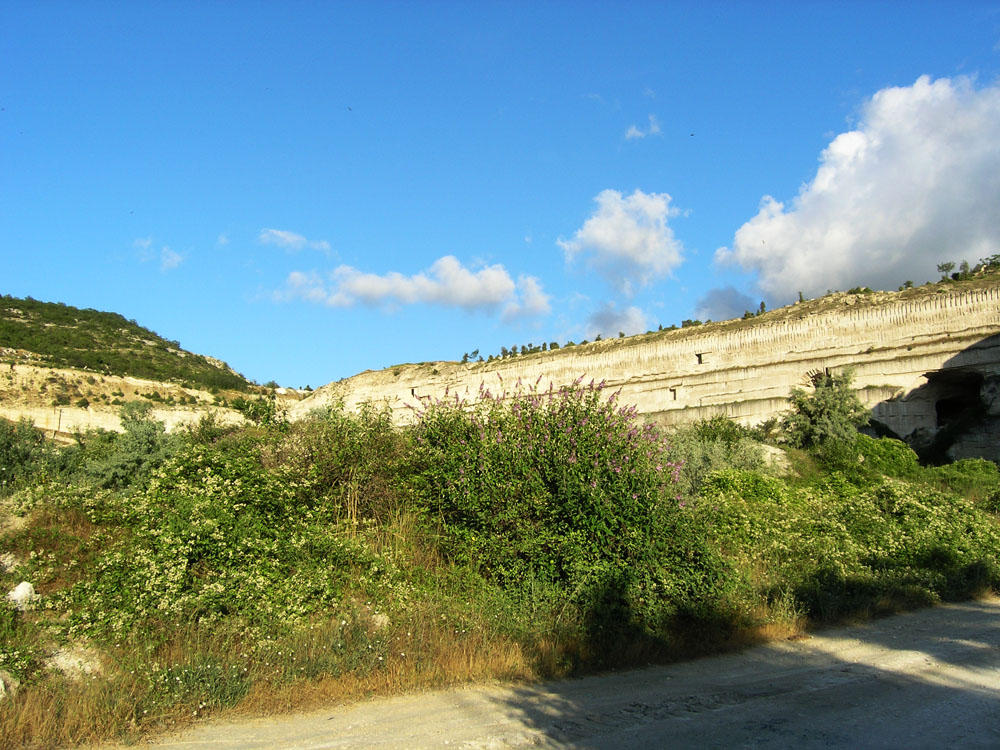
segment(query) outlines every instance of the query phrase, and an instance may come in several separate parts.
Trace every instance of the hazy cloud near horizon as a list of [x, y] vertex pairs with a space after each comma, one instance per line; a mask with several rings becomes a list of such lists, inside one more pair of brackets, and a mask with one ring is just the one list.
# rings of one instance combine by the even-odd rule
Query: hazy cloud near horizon
[[701, 320], [723, 321], [742, 317], [746, 311], [755, 311], [759, 309], [759, 302], [755, 302], [753, 298], [731, 286], [711, 289], [700, 298], [695, 308], [695, 317]]
[[619, 310], [614, 302], [606, 302], [589, 317], [585, 329], [586, 338], [593, 339], [600, 335], [604, 338], [610, 338], [617, 337], [620, 332], [629, 335], [644, 333], [647, 329], [646, 315], [638, 307], [632, 306]]
[[758, 274], [758, 285], [771, 303], [791, 302], [799, 291], [809, 296], [860, 285], [892, 289], [907, 280], [919, 282], [935, 277], [934, 267], [942, 261], [975, 261], [1000, 251], [1000, 86], [977, 87], [967, 77], [932, 79], [923, 75], [912, 86], [883, 88], [865, 104], [857, 129], [838, 135], [822, 153], [816, 175], [789, 204], [764, 195], [758, 214], [737, 229], [732, 248], [719, 248], [715, 257], [720, 265], [736, 265]]

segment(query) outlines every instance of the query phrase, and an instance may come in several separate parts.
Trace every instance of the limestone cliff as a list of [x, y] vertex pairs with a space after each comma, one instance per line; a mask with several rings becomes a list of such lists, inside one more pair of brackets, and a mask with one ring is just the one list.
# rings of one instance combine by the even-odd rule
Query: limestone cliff
[[791, 388], [809, 386], [818, 373], [854, 368], [856, 389], [879, 423], [896, 434], [927, 448], [947, 428], [962, 423], [949, 438], [950, 456], [979, 455], [1000, 459], [1000, 292], [997, 280], [969, 285], [938, 285], [896, 293], [831, 295], [753, 318], [648, 334], [482, 363], [433, 362], [366, 372], [324, 387], [291, 408], [293, 418], [338, 399], [352, 410], [364, 402], [388, 405], [397, 424], [410, 422], [421, 399], [475, 398], [482, 384], [496, 393], [528, 384], [543, 388], [564, 386], [578, 379], [604, 381], [649, 420], [670, 426], [723, 413], [744, 424], [754, 424], [784, 412]]

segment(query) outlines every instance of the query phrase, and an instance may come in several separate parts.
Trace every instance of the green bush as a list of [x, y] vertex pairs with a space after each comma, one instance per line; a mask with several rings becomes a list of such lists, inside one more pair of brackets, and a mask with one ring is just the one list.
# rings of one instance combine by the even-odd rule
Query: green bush
[[36, 430], [30, 420], [23, 418], [16, 423], [0, 418], [0, 494], [9, 492], [41, 468], [49, 454], [42, 434]]
[[864, 487], [836, 473], [796, 488], [754, 472], [730, 471], [713, 475], [704, 487], [692, 514], [722, 553], [754, 578], [758, 591], [769, 601], [790, 598], [809, 615], [824, 621], [849, 615], [968, 596], [1000, 584], [996, 557], [1000, 544], [1000, 530], [970, 500], [929, 487], [887, 478], [870, 480]]
[[252, 399], [237, 397], [232, 400], [231, 406], [249, 421], [259, 426], [271, 426], [285, 423], [285, 413], [278, 405], [274, 393], [267, 396], [262, 396]]
[[270, 471], [262, 464], [260, 440], [250, 439], [183, 448], [155, 472], [147, 488], [130, 496], [105, 495], [103, 504], [93, 505], [79, 499], [94, 521], [114, 516], [128, 531], [101, 553], [91, 579], [76, 586], [65, 596], [72, 612], [73, 630], [117, 638], [136, 628], [170, 628], [186, 622], [217, 624], [224, 620], [265, 633], [282, 632], [317, 610], [335, 605], [347, 586], [368, 575], [379, 582], [391, 574], [392, 566], [368, 552], [360, 542], [332, 532], [329, 510], [282, 471]]
[[152, 406], [149, 402], [134, 401], [125, 403], [120, 410], [121, 421], [124, 432], [119, 435], [107, 434], [103, 440], [99, 456], [92, 456], [85, 464], [85, 472], [98, 487], [108, 488], [142, 487], [149, 479], [154, 468], [162, 464], [175, 448], [178, 442], [166, 434], [164, 424], [152, 418]]
[[839, 375], [823, 375], [817, 381], [814, 392], [810, 394], [800, 389], [793, 389], [790, 398], [792, 410], [785, 418], [783, 424], [790, 443], [796, 447], [811, 447], [830, 442], [851, 441], [856, 434], [857, 428], [868, 423], [869, 419], [867, 411], [851, 388], [852, 372], [846, 371]]
[[688, 427], [675, 430], [669, 437], [672, 458], [679, 465], [678, 480], [678, 491], [684, 498], [691, 499], [696, 497], [706, 479], [715, 472], [728, 469], [761, 470], [765, 469], [765, 461], [760, 445], [753, 437], [754, 433], [725, 417], [717, 416]]
[[407, 447], [403, 436], [394, 428], [390, 411], [364, 404], [357, 414], [348, 412], [338, 403], [312, 412], [306, 419], [288, 426], [286, 437], [270, 446], [265, 453], [269, 465], [282, 466], [291, 476], [338, 516], [354, 522], [375, 520], [386, 521], [398, 510], [397, 498], [406, 482], [407, 469], [404, 460]]
[[488, 577], [513, 585], [535, 578], [578, 585], [602, 565], [625, 566], [649, 554], [650, 532], [677, 504], [672, 489], [674, 468], [661, 435], [651, 425], [641, 429], [633, 424], [634, 410], [621, 409], [602, 397], [600, 388], [573, 387], [547, 394], [520, 392], [506, 399], [488, 394], [469, 408], [451, 401], [432, 405], [422, 414], [415, 432], [428, 492], [422, 498], [431, 514], [442, 521], [445, 549], [451, 558], [479, 566]]
[[917, 455], [907, 444], [899, 440], [887, 437], [873, 438], [863, 434], [857, 434], [854, 439], [854, 445], [863, 459], [866, 468], [871, 472], [898, 478], [912, 478], [919, 473], [920, 467]]
[[929, 467], [925, 470], [932, 480], [936, 480], [946, 490], [986, 501], [1000, 490], [1000, 470], [995, 463], [983, 459], [974, 458], [961, 460], [941, 466]]
[[601, 386], [575, 386], [539, 394], [530, 389], [495, 396], [485, 389], [473, 405], [451, 400], [427, 406], [414, 431], [417, 459], [422, 470], [418, 499], [439, 534], [441, 549], [455, 564], [471, 567], [509, 591], [533, 592], [539, 589], [556, 592], [563, 611], [574, 611], [594, 643], [608, 644], [630, 628], [653, 633], [677, 617], [707, 618], [726, 593], [729, 568], [684, 519], [684, 503], [676, 491], [677, 469], [665, 437], [653, 425], [637, 425], [635, 408], [616, 405], [616, 394], [604, 399]]

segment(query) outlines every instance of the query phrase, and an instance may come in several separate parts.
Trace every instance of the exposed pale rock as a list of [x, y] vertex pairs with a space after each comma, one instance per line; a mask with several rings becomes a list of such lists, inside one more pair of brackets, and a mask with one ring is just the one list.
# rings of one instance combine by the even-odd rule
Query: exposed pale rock
[[16, 608], [22, 611], [26, 610], [31, 604], [41, 598], [36, 593], [32, 583], [23, 581], [7, 594], [7, 599], [13, 603]]
[[785, 451], [778, 447], [765, 444], [759, 444], [758, 446], [762, 453], [765, 464], [779, 473], [787, 473], [791, 471], [791, 464]]
[[49, 667], [61, 671], [68, 677], [72, 679], [81, 679], [86, 676], [100, 674], [102, 670], [99, 656], [94, 649], [81, 646], [72, 646], [58, 649], [46, 662]]
[[7, 571], [12, 571], [19, 563], [17, 557], [12, 553], [4, 553], [0, 555], [0, 569]]
[[19, 681], [8, 672], [4, 670], [0, 670], [0, 703], [8, 696], [13, 697], [17, 692], [20, 685]]

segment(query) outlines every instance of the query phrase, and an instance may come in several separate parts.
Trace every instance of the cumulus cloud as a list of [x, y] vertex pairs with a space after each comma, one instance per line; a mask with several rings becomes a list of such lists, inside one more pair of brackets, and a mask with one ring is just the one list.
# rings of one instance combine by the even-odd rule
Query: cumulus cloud
[[660, 133], [661, 129], [659, 121], [654, 115], [650, 114], [648, 117], [649, 124], [647, 129], [643, 130], [633, 124], [627, 130], [625, 136], [627, 140], [641, 139], [651, 135], [655, 135]]
[[550, 296], [543, 291], [541, 283], [536, 277], [520, 275], [517, 282], [517, 292], [515, 296], [505, 307], [503, 313], [503, 319], [508, 322], [520, 319], [538, 317], [549, 313], [551, 309], [550, 302]]
[[597, 334], [604, 338], [617, 337], [620, 332], [630, 336], [647, 330], [646, 316], [638, 307], [632, 306], [619, 310], [613, 302], [607, 302], [590, 316], [587, 323], [586, 334], [587, 338], [596, 338]]
[[742, 317], [747, 310], [754, 311], [760, 306], [751, 297], [731, 286], [711, 289], [702, 296], [695, 307], [695, 317], [702, 320], [712, 320], [719, 321]]
[[340, 266], [325, 276], [312, 272], [295, 271], [289, 275], [283, 288], [274, 294], [277, 300], [301, 299], [337, 307], [350, 307], [360, 303], [371, 306], [391, 306], [418, 304], [431, 304], [468, 310], [488, 310], [502, 307], [505, 321], [549, 312], [549, 297], [542, 290], [541, 284], [536, 277], [520, 276], [516, 284], [502, 265], [486, 266], [475, 271], [468, 269], [453, 256], [444, 256], [436, 261], [427, 271], [408, 276], [395, 272], [381, 274], [368, 273], [347, 265]]
[[608, 189], [596, 196], [597, 209], [570, 240], [558, 239], [557, 244], [564, 250], [568, 263], [582, 255], [588, 264], [600, 273], [621, 293], [631, 296], [636, 286], [645, 286], [655, 279], [667, 276], [682, 262], [682, 243], [674, 237], [673, 231], [668, 225], [668, 219], [679, 214], [678, 210], [670, 206], [671, 196], [665, 193], [645, 193], [637, 189], [630, 195], [624, 198], [620, 192]]
[[262, 244], [276, 245], [292, 252], [296, 252], [307, 248], [327, 252], [331, 249], [329, 243], [325, 241], [312, 241], [301, 235], [291, 231], [268, 228], [263, 228], [258, 235], [258, 241]]
[[732, 248], [719, 248], [715, 260], [758, 272], [760, 286], [774, 301], [790, 301], [799, 290], [811, 296], [832, 288], [846, 288], [862, 285], [889, 289], [908, 279], [918, 281], [933, 278], [936, 264], [945, 260], [977, 260], [996, 252], [1000, 239], [1000, 86], [977, 89], [968, 78], [932, 80], [924, 75], [911, 86], [881, 89], [865, 104], [858, 129], [838, 135], [821, 154], [817, 175], [800, 189], [790, 206], [765, 195], [758, 213], [736, 232]]

